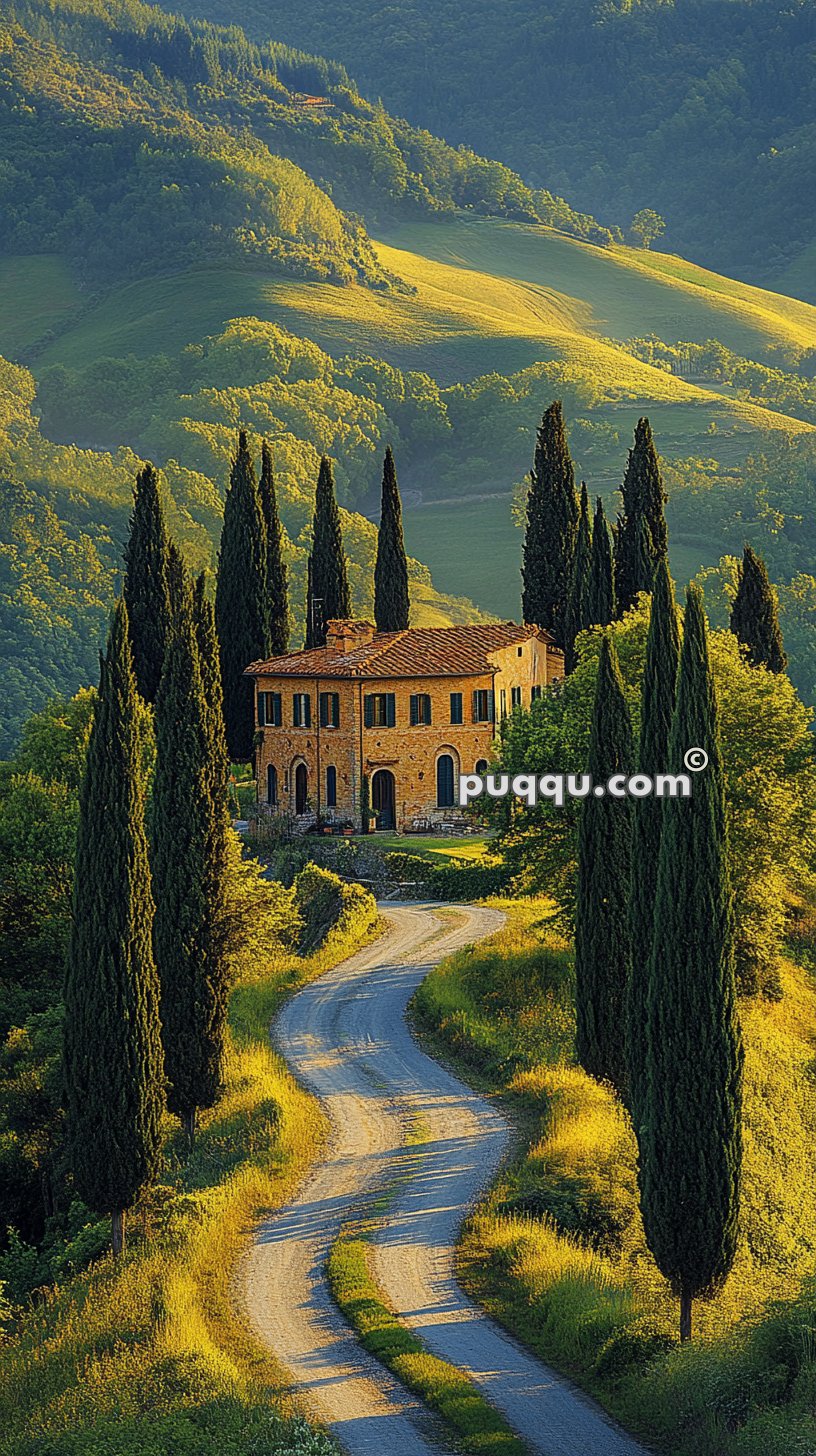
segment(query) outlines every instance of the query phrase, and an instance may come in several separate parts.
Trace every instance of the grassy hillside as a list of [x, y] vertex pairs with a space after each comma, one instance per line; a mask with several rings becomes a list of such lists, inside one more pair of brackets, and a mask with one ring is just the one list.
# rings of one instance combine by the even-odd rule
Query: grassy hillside
[[[346, 64], [369, 97], [386, 96], [391, 109], [455, 142], [465, 142], [505, 161], [533, 181], [555, 188], [605, 220], [626, 226], [637, 209], [655, 208], [666, 217], [669, 246], [725, 269], [768, 279], [790, 264], [816, 237], [812, 52], [816, 36], [816, 15], [806, 0], [675, 0], [606, 4], [598, 0], [469, 0], [417, 0], [384, 6], [377, 0], [304, 0], [296, 7], [279, 0], [184, 0], [185, 11], [238, 21], [258, 38], [273, 33], [288, 43], [315, 49]], [[816, 274], [802, 280], [816, 300]]]
[[[816, 1248], [811, 1192], [814, 1173], [812, 1057], [816, 1002], [811, 976], [794, 958], [783, 964], [784, 998], [777, 1004], [743, 999], [741, 1016], [746, 1046], [744, 1183], [742, 1234], [733, 1271], [722, 1293], [696, 1307], [696, 1340], [681, 1348], [676, 1341], [676, 1302], [647, 1253], [637, 1198], [635, 1141], [629, 1121], [613, 1094], [574, 1064], [574, 986], [570, 951], [549, 922], [552, 902], [506, 902], [508, 927], [482, 946], [467, 948], [431, 973], [414, 999], [420, 1023], [476, 1084], [499, 1093], [521, 1132], [521, 1147], [465, 1230], [460, 1262], [466, 1285], [486, 1307], [541, 1355], [576, 1377], [626, 1423], [671, 1456], [803, 1456], [814, 1447], [812, 1327]], [[809, 931], [799, 943], [809, 959]]]
[[[380, 398], [381, 414], [363, 421], [358, 400], [346, 406], [362, 434], [320, 428], [310, 441], [339, 455], [341, 498], [371, 513], [376, 507], [376, 454], [388, 437], [398, 444], [409, 550], [429, 565], [442, 588], [504, 616], [517, 613], [520, 536], [512, 516], [512, 492], [530, 463], [534, 428], [542, 407], [554, 393], [566, 399], [577, 466], [592, 488], [610, 497], [620, 480], [633, 424], [639, 412], [650, 414], [661, 450], [668, 461], [703, 462], [711, 480], [733, 481], [768, 439], [783, 442], [813, 435], [813, 418], [788, 415], [784, 392], [769, 400], [713, 374], [690, 379], [668, 372], [670, 348], [635, 349], [628, 341], [635, 335], [664, 341], [717, 339], [739, 359], [766, 361], [763, 368], [803, 358], [816, 333], [816, 307], [702, 270], [678, 258], [620, 247], [600, 249], [550, 229], [462, 217], [392, 226], [375, 246], [382, 269], [406, 280], [410, 294], [279, 278], [241, 268], [192, 268], [173, 275], [134, 281], [87, 298], [62, 258], [38, 257], [29, 264], [34, 282], [20, 290], [29, 268], [19, 257], [0, 261], [0, 348], [17, 343], [42, 381], [46, 424], [64, 438], [113, 449], [122, 444], [211, 473], [217, 465], [167, 425], [199, 408], [177, 400], [188, 386], [176, 370], [169, 387], [152, 361], [227, 334], [225, 323], [237, 317], [248, 321], [216, 378], [199, 369], [198, 384], [245, 389], [269, 377], [273, 366], [252, 353], [268, 324], [312, 341], [330, 358], [363, 355], [373, 360], [368, 393]], [[696, 529], [688, 511], [674, 521], [675, 570], [683, 578], [740, 544], [721, 532]], [[110, 395], [105, 366], [94, 376], [94, 361], [134, 356], [154, 372], [141, 414]], [[407, 428], [389, 404], [384, 365], [422, 377], [427, 409], [424, 427]], [[54, 417], [49, 381], [57, 365], [87, 378], [71, 408]], [[309, 440], [310, 420], [272, 412], [257, 427]], [[250, 401], [236, 392], [230, 418], [235, 420]], [[690, 474], [683, 464], [675, 472], [675, 487]]]

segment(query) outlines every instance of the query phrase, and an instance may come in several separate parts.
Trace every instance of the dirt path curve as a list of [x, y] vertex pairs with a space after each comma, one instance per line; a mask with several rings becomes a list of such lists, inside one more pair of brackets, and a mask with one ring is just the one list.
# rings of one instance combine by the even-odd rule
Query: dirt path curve
[[[334, 1129], [328, 1157], [307, 1179], [297, 1198], [263, 1225], [244, 1266], [246, 1302], [252, 1325], [291, 1374], [314, 1414], [331, 1428], [351, 1456], [427, 1456], [438, 1451], [438, 1428], [423, 1406], [362, 1349], [330, 1300], [325, 1275], [326, 1256], [345, 1218], [359, 1205], [360, 1195], [377, 1187], [397, 1185], [385, 1227], [375, 1247], [376, 1276], [395, 1307], [438, 1355], [469, 1371], [538, 1456], [637, 1456], [643, 1450], [567, 1382], [532, 1357], [464, 1297], [452, 1273], [458, 1226], [503, 1158], [508, 1130], [498, 1111], [419, 1050], [403, 1017], [412, 992], [433, 965], [457, 948], [491, 934], [501, 923], [501, 914], [484, 908], [383, 907], [389, 927], [384, 937], [303, 989], [282, 1009], [273, 1036], [295, 1075], [324, 1101]], [[423, 1138], [417, 1146], [406, 1143], [412, 1126]]]

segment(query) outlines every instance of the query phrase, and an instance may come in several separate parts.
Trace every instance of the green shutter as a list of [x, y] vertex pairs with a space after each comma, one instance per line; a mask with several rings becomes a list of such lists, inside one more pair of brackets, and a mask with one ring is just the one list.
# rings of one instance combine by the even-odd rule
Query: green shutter
[[418, 718], [419, 694], [412, 694], [410, 698], [410, 722], [411, 726], [416, 726], [418, 722]]
[[266, 693], [260, 692], [257, 699], [258, 713], [258, 725], [262, 727], [266, 726]]
[[494, 692], [490, 689], [487, 693], [487, 721], [492, 722], [495, 720]]
[[311, 727], [311, 700], [310, 695], [304, 694], [303, 700], [304, 714], [304, 725], [307, 729]]
[[367, 729], [373, 727], [374, 721], [374, 695], [366, 695], [364, 699], [364, 725]]
[[425, 712], [424, 710], [424, 720], [427, 725], [431, 725], [432, 717], [431, 698], [429, 694], [425, 694], [424, 697]]
[[299, 694], [293, 694], [293, 727], [301, 727], [301, 699]]
[[386, 726], [391, 727], [395, 726], [395, 696], [393, 693], [385, 694], [386, 700]]
[[282, 724], [282, 700], [280, 692], [272, 694], [272, 726], [280, 727]]

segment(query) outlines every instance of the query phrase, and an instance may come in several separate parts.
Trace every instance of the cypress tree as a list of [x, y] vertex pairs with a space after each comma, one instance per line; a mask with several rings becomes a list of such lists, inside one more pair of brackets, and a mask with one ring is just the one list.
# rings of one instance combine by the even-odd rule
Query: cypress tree
[[278, 509], [271, 450], [265, 440], [262, 445], [262, 465], [259, 488], [266, 544], [266, 575], [265, 590], [268, 619], [267, 626], [267, 651], [273, 656], [285, 654], [289, 648], [290, 625], [288, 595], [288, 574], [283, 552], [283, 530]]
[[326, 624], [333, 619], [348, 619], [351, 614], [351, 602], [347, 571], [347, 561], [343, 548], [340, 514], [336, 499], [332, 467], [329, 458], [323, 455], [320, 463], [313, 521], [312, 546], [309, 561], [310, 570], [307, 597], [307, 644], [313, 646], [324, 645], [326, 638]]
[[224, 860], [217, 831], [224, 837], [223, 804], [217, 810], [213, 794], [212, 721], [204, 690], [191, 595], [186, 592], [175, 618], [156, 705], [156, 766], [153, 791], [153, 879], [155, 899], [154, 948], [161, 989], [161, 1023], [170, 1110], [179, 1116], [192, 1142], [197, 1110], [214, 1105], [221, 1086], [225, 1047], [228, 982], [222, 944], [225, 915]]
[[126, 608], [122, 599], [114, 609], [105, 655], [101, 657], [100, 683], [81, 790], [71, 933], [67, 959], [65, 990], [64, 1072], [69, 1160], [78, 1194], [95, 1213], [111, 1215], [114, 1254], [124, 1249], [125, 1214], [154, 1173], [158, 1158], [164, 1085], [159, 1016], [159, 989], [152, 949], [153, 904], [145, 827], [145, 800], [137, 699]]
[[561, 402], [556, 400], [545, 412], [538, 434], [527, 499], [527, 520], [523, 552], [522, 577], [523, 582], [522, 609], [524, 622], [551, 630], [558, 645], [563, 646], [564, 621], [570, 574], [577, 536], [579, 509], [575, 488], [574, 469], [567, 442]]
[[578, 633], [590, 626], [589, 605], [590, 582], [592, 563], [592, 533], [586, 484], [582, 483], [580, 495], [579, 520], [575, 550], [571, 567], [569, 591], [566, 606], [564, 635], [565, 657], [565, 671], [570, 673], [578, 663], [575, 644]]
[[672, 798], [665, 801], [656, 896], [654, 940], [650, 959], [645, 1046], [646, 1096], [640, 1119], [640, 1195], [646, 1238], [657, 1264], [680, 1299], [680, 1333], [683, 1340], [691, 1335], [692, 1299], [719, 1290], [731, 1269], [737, 1241], [742, 1161], [741, 1117], [743, 1050], [737, 1014], [734, 973], [732, 904], [727, 863], [725, 798], [716, 697], [710, 663], [702, 593], [693, 583], [687, 590], [683, 640], [669, 755], [671, 768], [678, 769], [688, 748], [702, 748], [709, 754], [708, 766], [695, 776], [691, 798]]
[[[579, 1060], [589, 1075], [610, 1081], [620, 1092], [625, 1084], [625, 1046], [622, 1032], [626, 989], [631, 959], [629, 908], [631, 868], [631, 800], [592, 793], [583, 802], [579, 827], [575, 954], [576, 979], [577, 1051]], [[634, 761], [632, 727], [614, 644], [607, 633], [601, 644], [592, 719], [588, 770], [594, 786], [602, 786], [615, 773], [631, 774]]]
[[[629, 1106], [637, 1133], [645, 1099], [645, 1037], [650, 958], [654, 931], [655, 898], [663, 816], [663, 799], [651, 797], [633, 801], [632, 884], [630, 919], [632, 962], [628, 986], [626, 1027]], [[656, 565], [644, 672], [641, 688], [641, 728], [638, 763], [639, 772], [651, 775], [668, 771], [670, 734], [675, 703], [680, 646], [679, 626], [668, 562], [664, 556]]]
[[732, 607], [730, 622], [731, 630], [747, 648], [749, 661], [755, 666], [763, 666], [775, 673], [784, 672], [787, 662], [779, 620], [776, 596], [769, 579], [764, 560], [755, 553], [750, 545], [746, 544], [738, 578], [738, 587]]
[[206, 594], [205, 574], [201, 573], [195, 582], [193, 594], [193, 615], [205, 703], [208, 713], [208, 731], [209, 737], [208, 760], [210, 770], [211, 790], [216, 808], [220, 805], [225, 824], [229, 826], [229, 776], [230, 770], [223, 715], [223, 695], [218, 647], [213, 606]]
[[377, 632], [390, 632], [405, 629], [409, 624], [409, 598], [407, 562], [403, 534], [401, 501], [391, 445], [386, 448], [382, 480], [381, 511], [374, 576], [374, 613]]
[[171, 611], [171, 624], [167, 636], [167, 648], [174, 627], [176, 616], [189, 605], [190, 585], [182, 552], [174, 541], [170, 541], [168, 551], [168, 588]]
[[[654, 567], [657, 561], [668, 554], [668, 535], [664, 509], [667, 498], [663, 484], [656, 450], [649, 420], [641, 417], [638, 422], [622, 488], [622, 507], [616, 543], [616, 587], [618, 611], [621, 616], [634, 604], [639, 591], [650, 591]], [[641, 521], [649, 528], [651, 567], [647, 570], [644, 566], [644, 546]]]
[[614, 550], [612, 532], [605, 514], [603, 502], [599, 496], [596, 506], [592, 536], [592, 553], [587, 611], [590, 625], [608, 626], [616, 617], [616, 604], [614, 574]]
[[137, 688], [147, 703], [154, 703], [160, 680], [170, 620], [170, 604], [168, 584], [168, 538], [156, 469], [149, 463], [137, 474], [128, 540], [124, 553], [125, 566], [123, 596], [128, 615], [130, 639]]
[[249, 663], [267, 657], [266, 552], [264, 526], [257, 480], [247, 441], [246, 431], [239, 432], [238, 448], [232, 465], [224, 511], [215, 602], [215, 614], [219, 643], [228, 749], [233, 759], [245, 763], [252, 757], [254, 733], [254, 682], [243, 674]]

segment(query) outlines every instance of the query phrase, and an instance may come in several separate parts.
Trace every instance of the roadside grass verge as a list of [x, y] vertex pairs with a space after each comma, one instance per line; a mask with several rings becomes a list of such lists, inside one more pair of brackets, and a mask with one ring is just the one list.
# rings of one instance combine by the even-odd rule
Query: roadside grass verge
[[490, 1405], [467, 1374], [429, 1352], [422, 1341], [393, 1313], [373, 1277], [369, 1267], [370, 1236], [362, 1232], [343, 1232], [333, 1245], [326, 1268], [333, 1298], [357, 1334], [364, 1348], [441, 1417], [464, 1456], [523, 1456], [527, 1448], [505, 1422], [500, 1413]]
[[638, 1207], [635, 1142], [628, 1117], [612, 1092], [586, 1076], [574, 1061], [573, 975], [571, 949], [554, 928], [551, 905], [541, 902], [495, 902], [509, 915], [506, 927], [489, 940], [457, 953], [431, 972], [414, 997], [413, 1010], [418, 1029], [473, 1083], [500, 1095], [519, 1132], [518, 1151], [464, 1230], [460, 1251], [460, 1275], [470, 1294], [545, 1359], [571, 1374], [629, 1427], [674, 1456], [807, 1456], [816, 1451], [816, 1212], [813, 1199], [816, 1102], [813, 1047], [816, 1040], [816, 994], [809, 974], [790, 960], [782, 965], [784, 996], [779, 1005], [744, 999], [740, 1007], [746, 1044], [745, 1169], [741, 1240], [733, 1272], [720, 1296], [695, 1307], [695, 1339], [682, 1349], [676, 1341], [677, 1304], [648, 1254]]
[[260, 1215], [286, 1200], [322, 1145], [326, 1125], [317, 1104], [299, 1088], [269, 1044], [269, 1022], [282, 1001], [300, 986], [357, 949], [376, 932], [331, 934], [320, 952], [306, 958], [272, 950], [273, 959], [235, 989], [231, 1003], [231, 1033], [225, 1090], [218, 1106], [205, 1116], [192, 1154], [169, 1118], [162, 1176], [130, 1216], [128, 1252], [118, 1264], [108, 1255], [41, 1294], [21, 1317], [13, 1335], [0, 1351], [0, 1452], [8, 1456], [188, 1456], [334, 1456], [335, 1443], [301, 1418], [287, 1396], [282, 1372], [245, 1326], [236, 1307], [234, 1283], [238, 1265]]

